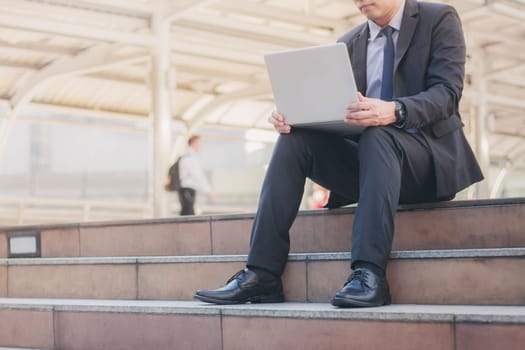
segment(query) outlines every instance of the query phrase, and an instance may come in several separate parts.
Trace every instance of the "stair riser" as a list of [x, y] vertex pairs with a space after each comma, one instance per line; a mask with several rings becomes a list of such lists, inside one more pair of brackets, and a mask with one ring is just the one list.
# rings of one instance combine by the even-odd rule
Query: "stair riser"
[[[78, 225], [73, 227], [41, 229], [42, 257], [86, 256], [140, 256], [230, 254], [247, 254], [253, 217], [244, 215], [238, 218], [226, 219], [200, 219], [148, 224], [132, 223], [125, 225]], [[393, 244], [394, 250], [520, 247], [525, 247], [525, 205], [466, 208], [457, 208], [411, 211], [400, 211], [396, 218], [396, 232]], [[299, 215], [291, 230], [291, 252], [316, 252], [351, 251], [351, 230], [354, 214], [349, 209], [330, 212], [323, 211], [318, 214]], [[7, 256], [7, 239], [5, 233], [0, 233], [0, 258]]]
[[4, 297], [7, 296], [7, 266], [3, 265], [0, 265], [0, 297]]
[[[525, 268], [525, 258], [484, 258], [482, 259], [456, 259], [394, 260], [388, 266], [387, 275], [392, 296], [392, 302], [396, 304], [447, 304], [520, 305], [525, 305], [525, 280], [521, 276]], [[342, 287], [341, 283], [346, 277], [344, 272], [348, 265], [342, 262], [320, 262], [309, 267], [309, 293], [310, 301], [321, 301], [329, 299], [334, 291]], [[325, 283], [320, 283], [316, 281], [325, 278]], [[324, 276], [337, 275], [335, 278], [328, 278]]]
[[[213, 289], [223, 285], [229, 276], [244, 267], [244, 262], [197, 262], [193, 263], [159, 263], [76, 265], [11, 265], [0, 269], [0, 281], [5, 281], [0, 289], [8, 297], [75, 298], [141, 299], [191, 300], [196, 289]], [[388, 276], [394, 303], [525, 305], [525, 280], [521, 277], [525, 268], [525, 259], [521, 257], [499, 258], [429, 259], [394, 259], [389, 263]], [[289, 261], [283, 277], [287, 301], [328, 302], [342, 286], [349, 273], [349, 262], [338, 260], [324, 261]]]
[[0, 346], [37, 348], [42, 349], [54, 349], [53, 318], [53, 312], [27, 309], [0, 309], [0, 318], [1, 322], [0, 331]]
[[0, 310], [3, 325], [0, 329], [0, 346], [35, 347], [45, 349], [93, 350], [194, 349], [198, 350], [273, 349], [305, 350], [332, 349], [350, 349], [375, 350], [379, 349], [400, 350], [471, 350], [520, 349], [525, 342], [525, 326], [521, 324], [514, 325], [466, 323], [450, 321], [442, 322], [404, 322], [387, 320], [377, 321], [286, 318], [260, 317], [240, 317], [224, 315], [197, 315], [95, 312], [12, 310]]

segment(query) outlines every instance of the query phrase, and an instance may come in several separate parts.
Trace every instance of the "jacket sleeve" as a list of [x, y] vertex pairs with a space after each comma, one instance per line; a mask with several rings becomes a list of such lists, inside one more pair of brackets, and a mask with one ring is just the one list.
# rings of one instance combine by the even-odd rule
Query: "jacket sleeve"
[[424, 90], [414, 95], [397, 98], [407, 107], [408, 117], [405, 128], [422, 127], [452, 117], [458, 116], [459, 101], [462, 93], [465, 67], [465, 55], [466, 49], [460, 19], [455, 9], [449, 6], [444, 6], [436, 16], [431, 26], [430, 43], [427, 67], [424, 80]]

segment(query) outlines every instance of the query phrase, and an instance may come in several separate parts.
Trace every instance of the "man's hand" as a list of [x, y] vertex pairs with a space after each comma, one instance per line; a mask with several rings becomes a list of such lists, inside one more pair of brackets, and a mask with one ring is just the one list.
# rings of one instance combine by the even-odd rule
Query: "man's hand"
[[278, 131], [280, 133], [286, 134], [291, 132], [291, 126], [287, 124], [286, 123], [284, 118], [285, 117], [278, 113], [279, 112], [274, 111], [268, 119], [269, 122], [273, 125], [274, 129]]
[[395, 109], [395, 102], [391, 101], [386, 101], [378, 99], [365, 97], [360, 93], [358, 93], [359, 101], [353, 104], [347, 105], [347, 113], [345, 117], [345, 122], [356, 125], [368, 127], [369, 126], [385, 126], [396, 122]]

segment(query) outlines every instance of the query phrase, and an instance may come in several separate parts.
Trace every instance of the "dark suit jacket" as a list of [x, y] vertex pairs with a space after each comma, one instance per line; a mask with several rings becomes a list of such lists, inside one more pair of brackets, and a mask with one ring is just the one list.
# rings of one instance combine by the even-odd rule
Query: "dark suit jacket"
[[[435, 169], [437, 199], [450, 199], [460, 190], [484, 178], [462, 130], [463, 124], [460, 118], [458, 106], [463, 86], [465, 58], [465, 45], [460, 20], [455, 9], [447, 5], [407, 0], [397, 43], [394, 71], [394, 98], [405, 104], [408, 114], [406, 128], [418, 127], [429, 144], [433, 157]], [[338, 40], [347, 44], [358, 89], [365, 95], [366, 89], [366, 77], [367, 45], [369, 33], [368, 25], [364, 22]]]

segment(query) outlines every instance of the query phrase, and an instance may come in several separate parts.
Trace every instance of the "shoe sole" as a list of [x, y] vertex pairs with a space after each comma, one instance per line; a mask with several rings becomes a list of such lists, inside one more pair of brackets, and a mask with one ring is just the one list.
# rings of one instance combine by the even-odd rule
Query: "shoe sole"
[[230, 305], [250, 303], [254, 304], [259, 303], [280, 303], [284, 302], [284, 296], [257, 296], [249, 298], [245, 300], [229, 300], [217, 299], [196, 294], [194, 297], [196, 299], [208, 303], [212, 303], [220, 305]]
[[378, 307], [392, 304], [390, 300], [386, 300], [382, 303], [373, 303], [350, 299], [345, 299], [335, 298], [331, 300], [331, 304], [334, 306], [339, 307], [345, 307], [349, 308], [354, 307]]

